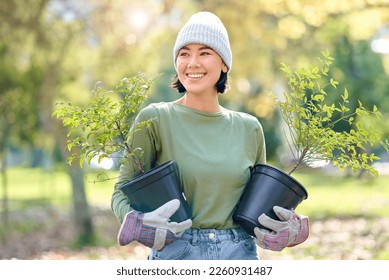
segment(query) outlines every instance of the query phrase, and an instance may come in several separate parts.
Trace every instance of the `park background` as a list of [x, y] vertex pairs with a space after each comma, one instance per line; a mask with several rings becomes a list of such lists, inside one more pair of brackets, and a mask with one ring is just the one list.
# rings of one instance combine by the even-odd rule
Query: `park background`
[[[0, 199], [0, 259], [145, 259], [149, 249], [135, 243], [121, 248], [116, 243], [116, 234], [120, 226], [110, 209], [110, 200], [115, 180], [95, 182], [99, 169], [95, 166], [66, 165], [66, 131], [52, 115], [58, 100], [67, 100], [80, 104], [89, 102], [94, 84], [100, 80], [108, 88], [113, 87], [123, 78], [142, 72], [149, 76], [161, 73], [148, 102], [169, 101], [179, 97], [169, 85], [174, 72], [172, 50], [179, 29], [193, 13], [204, 10], [212, 11], [221, 18], [229, 32], [233, 56], [233, 65], [230, 74], [231, 90], [221, 97], [222, 105], [230, 109], [247, 112], [258, 117], [265, 130], [269, 163], [280, 166], [289, 159], [284, 138], [283, 125], [269, 92], [281, 94], [287, 84], [279, 65], [285, 63], [297, 68], [311, 65], [323, 50], [328, 50], [335, 59], [331, 75], [340, 82], [340, 87], [348, 89], [351, 101], [355, 103], [359, 100], [371, 108], [376, 104], [383, 115], [383, 121], [376, 124], [384, 138], [388, 138], [389, 94], [389, 0], [272, 0], [249, 0], [245, 1], [225, 0], [142, 0], [5, 0], [0, 3]], [[389, 186], [388, 157], [380, 150], [376, 150], [383, 159], [375, 164], [380, 174], [378, 178], [364, 173], [338, 172], [329, 164], [300, 171], [294, 175], [308, 190], [310, 197], [298, 207], [297, 212], [310, 216], [311, 234], [305, 244], [279, 252], [259, 251], [261, 259], [389, 259]], [[117, 166], [105, 171], [113, 179], [117, 174]]]

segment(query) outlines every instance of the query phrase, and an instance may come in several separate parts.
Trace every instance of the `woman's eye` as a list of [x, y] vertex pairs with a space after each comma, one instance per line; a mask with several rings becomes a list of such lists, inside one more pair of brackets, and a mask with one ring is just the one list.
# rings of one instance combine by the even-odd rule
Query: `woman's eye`
[[180, 56], [188, 56], [188, 53], [184, 52], [183, 52], [178, 55]]
[[208, 52], [203, 52], [199, 55], [204, 56], [210, 55], [210, 53]]

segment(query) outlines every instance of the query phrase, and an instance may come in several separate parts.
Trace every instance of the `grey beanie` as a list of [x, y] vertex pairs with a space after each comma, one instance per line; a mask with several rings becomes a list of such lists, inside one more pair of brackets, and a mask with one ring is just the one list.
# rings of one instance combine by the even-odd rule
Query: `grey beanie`
[[173, 52], [174, 64], [175, 68], [177, 69], [176, 61], [179, 50], [183, 47], [189, 44], [204, 44], [216, 51], [222, 59], [230, 72], [232, 64], [232, 55], [227, 30], [219, 18], [211, 12], [200, 12], [193, 15], [181, 29], [177, 37]]

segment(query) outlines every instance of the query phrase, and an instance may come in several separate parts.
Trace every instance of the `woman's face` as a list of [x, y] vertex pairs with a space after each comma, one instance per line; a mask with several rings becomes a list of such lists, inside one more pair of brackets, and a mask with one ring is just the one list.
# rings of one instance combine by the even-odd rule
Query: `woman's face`
[[221, 58], [214, 50], [207, 46], [202, 44], [190, 44], [180, 49], [177, 58], [177, 72], [178, 78], [188, 93], [202, 94], [210, 92], [211, 93], [217, 93], [216, 86], [215, 86], [220, 77], [221, 71], [227, 72], [227, 67], [224, 63]]

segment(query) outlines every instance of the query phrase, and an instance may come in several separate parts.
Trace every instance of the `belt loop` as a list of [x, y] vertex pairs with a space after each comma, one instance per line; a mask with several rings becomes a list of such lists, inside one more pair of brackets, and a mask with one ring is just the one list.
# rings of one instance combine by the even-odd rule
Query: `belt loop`
[[232, 232], [234, 236], [234, 242], [239, 242], [239, 234], [237, 230], [233, 228], [234, 229], [231, 229]]
[[191, 244], [195, 246], [197, 245], [198, 235], [198, 231], [194, 229], [191, 229], [191, 236], [192, 234]]

